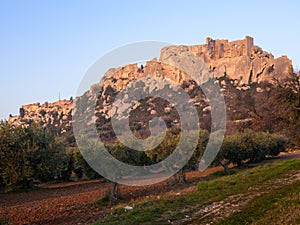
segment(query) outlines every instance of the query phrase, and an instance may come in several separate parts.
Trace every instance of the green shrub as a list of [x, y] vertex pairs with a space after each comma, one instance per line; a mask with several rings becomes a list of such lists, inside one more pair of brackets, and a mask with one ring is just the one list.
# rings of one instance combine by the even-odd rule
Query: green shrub
[[286, 138], [282, 136], [277, 134], [273, 134], [266, 132], [256, 132], [249, 130], [243, 133], [237, 133], [233, 135], [226, 136], [224, 140], [220, 150], [215, 160], [215, 161], [223, 166], [222, 161], [227, 160], [227, 164], [231, 163], [241, 166], [245, 161], [252, 162], [258, 162], [264, 159], [268, 156], [275, 156], [284, 151], [287, 143]]
[[60, 140], [49, 131], [34, 124], [27, 127], [10, 125], [6, 122], [0, 121], [0, 188], [10, 190], [17, 188], [28, 188], [32, 187], [34, 181], [47, 181], [52, 180], [55, 178], [63, 178], [68, 179], [70, 174], [70, 161], [67, 154], [62, 140]]

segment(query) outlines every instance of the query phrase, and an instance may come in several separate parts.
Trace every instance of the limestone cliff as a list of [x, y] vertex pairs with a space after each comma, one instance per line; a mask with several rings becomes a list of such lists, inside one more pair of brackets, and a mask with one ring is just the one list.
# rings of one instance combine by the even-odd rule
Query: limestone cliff
[[60, 135], [66, 132], [71, 129], [72, 122], [72, 118], [73, 100], [59, 100], [59, 101], [52, 103], [45, 102], [44, 104], [36, 103], [31, 104], [27, 105], [23, 105], [19, 110], [19, 116], [9, 116], [8, 122], [15, 125], [24, 125], [33, 123], [37, 123], [44, 127], [51, 127], [51, 129], [55, 129]]
[[[278, 86], [282, 87], [287, 80], [296, 81], [290, 86], [295, 89], [294, 94], [299, 92], [299, 79], [293, 72], [292, 61], [286, 56], [276, 58], [270, 53], [264, 51], [259, 47], [254, 45], [254, 39], [247, 36], [244, 40], [232, 41], [207, 39], [205, 45], [187, 46], [170, 46], [162, 49], [159, 61], [155, 60], [149, 61], [143, 66], [132, 64], [108, 70], [99, 83], [92, 85], [84, 95], [73, 100], [64, 100], [53, 103], [23, 105], [20, 109], [20, 115], [10, 117], [8, 122], [17, 125], [28, 124], [34, 122], [53, 129], [60, 135], [71, 130], [73, 107], [75, 101], [97, 101], [94, 114], [90, 119], [90, 122], [96, 122], [103, 135], [108, 139], [113, 133], [109, 118], [120, 112], [120, 120], [125, 107], [128, 103], [128, 97], [125, 96], [114, 105], [118, 106], [113, 109], [112, 105], [118, 93], [126, 87], [131, 82], [143, 77], [158, 77], [173, 81], [183, 88], [190, 96], [201, 116], [201, 123], [205, 129], [209, 129], [210, 117], [210, 107], [205, 97], [190, 75], [171, 65], [176, 65], [176, 60], [190, 58], [183, 63], [186, 69], [194, 65], [188, 64], [194, 61], [195, 57], [204, 61], [210, 73], [199, 74], [199, 80], [204, 84], [212, 75], [218, 79], [226, 101], [228, 117], [228, 130], [232, 132], [248, 128], [268, 130], [279, 130], [283, 128], [277, 125], [277, 119], [274, 115], [278, 114], [278, 121], [295, 120], [293, 116], [299, 114], [296, 108], [282, 111], [280, 107], [274, 106], [272, 102], [282, 102], [283, 107], [289, 107], [290, 102], [286, 102], [284, 98], [277, 100]], [[147, 121], [157, 116], [163, 117], [169, 127], [177, 126], [179, 122], [173, 107], [172, 103], [159, 102], [154, 98], [150, 98], [141, 103], [136, 101], [132, 112], [133, 118], [131, 122], [133, 129], [142, 130], [147, 128]], [[92, 110], [89, 106], [75, 109], [81, 114]], [[152, 88], [151, 82], [145, 86]]]
[[[254, 82], [258, 82], [265, 81], [272, 82], [273, 79], [282, 80], [293, 75], [293, 70], [292, 61], [286, 56], [282, 56], [278, 58], [274, 58], [272, 54], [262, 50], [262, 48], [254, 45], [254, 40], [252, 37], [246, 36], [244, 40], [239, 40], [230, 42], [227, 40], [214, 40], [210, 38], [206, 38], [206, 44], [193, 46], [184, 46], [201, 58], [208, 66], [213, 73], [215, 77], [221, 77], [225, 75], [232, 79], [241, 80], [243, 84], [250, 84]], [[182, 54], [182, 46], [172, 46], [163, 48], [161, 52], [161, 61], [166, 61], [171, 54]]]

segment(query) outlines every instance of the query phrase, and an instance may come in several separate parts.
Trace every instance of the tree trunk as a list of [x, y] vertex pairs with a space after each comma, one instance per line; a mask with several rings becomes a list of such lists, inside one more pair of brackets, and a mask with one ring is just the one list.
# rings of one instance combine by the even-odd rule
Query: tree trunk
[[228, 164], [224, 164], [222, 165], [224, 169], [225, 174], [226, 173], [228, 173]]
[[182, 168], [179, 172], [179, 182], [185, 184], [186, 183], [186, 179], [185, 174]]
[[219, 164], [223, 167], [225, 174], [226, 172], [227, 174], [228, 170], [229, 163], [225, 162], [219, 161]]
[[111, 191], [110, 197], [112, 202], [114, 202], [118, 201], [119, 197], [118, 187], [118, 183], [114, 182], [112, 182]]
[[173, 176], [173, 179], [174, 183], [178, 183], [179, 180], [177, 175], [179, 174], [175, 173]]
[[32, 179], [27, 180], [29, 179], [24, 179], [22, 182], [22, 189], [34, 188], [35, 186]]
[[237, 164], [238, 167], [242, 167], [243, 165], [242, 161], [238, 161]]

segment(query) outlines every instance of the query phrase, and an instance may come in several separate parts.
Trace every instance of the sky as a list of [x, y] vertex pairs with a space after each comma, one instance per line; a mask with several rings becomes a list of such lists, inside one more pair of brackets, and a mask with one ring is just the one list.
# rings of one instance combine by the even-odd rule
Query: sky
[[9, 114], [16, 115], [22, 105], [37, 102], [43, 103], [56, 101], [60, 98], [67, 99], [76, 95], [76, 91], [81, 80], [88, 69], [96, 60], [113, 49], [131, 43], [150, 40], [189, 45], [204, 44], [206, 38], [235, 40], [242, 39], [247, 35], [254, 37], [255, 44], [272, 53], [276, 57], [286, 55], [293, 60], [294, 69], [300, 69], [300, 47], [299, 43], [300, 31], [299, 1], [207, 1], [187, 0], [183, 1], [169, 0], [128, 1], [104, 0], [63, 0], [28, 0], [24, 1], [8, 0], [0, 0], [0, 104], [0, 119], [7, 119]]

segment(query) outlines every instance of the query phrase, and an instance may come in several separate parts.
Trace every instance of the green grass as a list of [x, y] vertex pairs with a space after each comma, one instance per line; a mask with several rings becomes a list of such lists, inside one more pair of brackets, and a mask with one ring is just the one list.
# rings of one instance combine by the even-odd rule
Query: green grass
[[226, 219], [216, 224], [219, 225], [244, 225], [248, 224], [259, 225], [272, 225], [279, 224], [277, 225], [300, 224], [300, 210], [299, 206], [300, 202], [300, 182], [298, 181], [294, 183], [283, 187], [279, 189], [272, 190], [271, 192], [262, 196], [263, 197], [256, 198], [249, 204], [242, 209], [242, 211], [234, 213], [233, 215]]
[[226, 173], [224, 170], [217, 171], [211, 174], [211, 176], [215, 176], [218, 177], [232, 175], [237, 173], [237, 171], [232, 169], [230, 171], [229, 169]]
[[202, 182], [198, 184], [198, 190], [206, 195], [216, 198], [216, 195], [219, 196], [218, 199], [231, 195], [235, 194], [244, 193], [248, 191], [250, 187], [253, 187], [262, 184], [267, 181], [281, 176], [282, 175], [287, 173], [292, 170], [300, 168], [300, 160], [289, 160], [291, 161], [279, 162], [271, 164], [250, 169], [230, 176], [227, 176], [206, 182]]
[[[290, 160], [288, 161], [278, 162], [264, 166], [254, 168], [231, 175], [215, 179], [210, 181], [200, 182], [197, 186], [197, 191], [191, 193], [183, 194], [179, 196], [170, 196], [159, 199], [146, 199], [139, 202], [131, 203], [127, 203], [133, 207], [133, 210], [125, 212], [122, 205], [116, 207], [112, 213], [107, 219], [95, 223], [92, 225], [111, 224], [122, 224], [126, 225], [145, 224], [168, 224], [168, 220], [175, 221], [184, 218], [185, 215], [191, 214], [202, 206], [213, 202], [222, 200], [231, 195], [246, 193], [251, 193], [252, 188], [263, 188], [263, 187], [267, 181], [281, 177], [293, 170], [300, 169], [300, 160]], [[196, 217], [193, 221], [197, 221]]]

